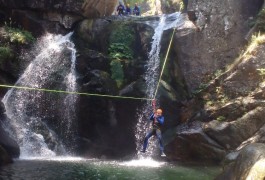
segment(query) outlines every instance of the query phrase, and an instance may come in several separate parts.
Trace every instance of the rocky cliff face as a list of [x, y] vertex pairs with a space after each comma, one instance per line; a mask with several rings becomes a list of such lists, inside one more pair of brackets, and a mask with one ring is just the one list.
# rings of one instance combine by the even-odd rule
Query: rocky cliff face
[[182, 70], [186, 80], [187, 85], [190, 91], [195, 91], [199, 86], [208, 81], [207, 76], [210, 76], [219, 70], [223, 70], [229, 64], [233, 63], [234, 60], [239, 54], [246, 43], [245, 37], [250, 28], [249, 24], [251, 19], [255, 17], [262, 5], [263, 1], [262, 0], [246, 1], [227, 0], [220, 2], [216, 2], [204, 0], [190, 0], [188, 7], [188, 14], [201, 31], [186, 35], [184, 34], [176, 34], [175, 49]]
[[[175, 157], [180, 157], [187, 158], [191, 157], [201, 159], [222, 160], [227, 152], [234, 151], [238, 154], [246, 145], [256, 142], [260, 143], [264, 143], [264, 99], [263, 85], [264, 53], [264, 36], [260, 35], [252, 38], [244, 52], [236, 58], [226, 71], [217, 73], [216, 78], [208, 83], [197, 92], [196, 97], [190, 101], [185, 103], [181, 111], [181, 120], [187, 124], [175, 129], [168, 130], [165, 134], [166, 139], [171, 133], [175, 133], [175, 139], [169, 143], [167, 147], [170, 154], [174, 154]], [[184, 151], [189, 148], [192, 151]], [[193, 144], [196, 138], [197, 143]]]
[[[264, 143], [264, 86], [264, 39], [259, 39], [255, 49], [247, 49], [245, 55], [238, 56], [248, 42], [245, 38], [250, 29], [251, 20], [256, 17], [263, 2], [262, 0], [241, 0], [225, 0], [221, 2], [205, 0], [190, 0], [188, 7], [185, 24], [181, 28], [177, 29], [167, 65], [167, 69], [159, 90], [162, 107], [165, 107], [166, 124], [163, 130], [167, 154], [170, 159], [214, 160], [216, 162], [220, 162], [228, 151], [240, 150], [249, 143], [256, 142]], [[79, 54], [77, 61], [78, 83], [82, 92], [143, 97], [146, 86], [142, 76], [146, 70], [145, 63], [154, 31], [152, 27], [141, 21], [154, 21], [156, 17], [150, 19], [119, 17], [109, 17], [93, 19], [88, 18], [110, 15], [115, 6], [116, 1], [26, 1], [9, 1], [1, 0], [0, 4], [1, 10], [0, 14], [7, 17], [12, 16], [22, 27], [31, 31], [36, 35], [40, 35], [47, 29], [53, 32], [64, 32], [74, 29], [74, 40]], [[97, 156], [106, 155], [110, 157], [118, 157], [127, 155], [135, 152], [134, 132], [136, 108], [140, 106], [143, 102], [116, 100], [82, 96], [78, 105], [78, 120], [80, 127], [80, 142], [83, 155], [93, 154]], [[163, 34], [161, 57], [165, 55], [172, 32], [172, 28]], [[10, 73], [14, 74], [10, 80], [1, 75], [1, 82], [14, 82], [19, 73]], [[113, 53], [117, 53], [117, 49], [121, 49], [120, 61], [113, 61]], [[180, 1], [162, 1], [162, 9], [166, 11], [166, 3], [174, 5]], [[1, 64], [1, 72], [10, 64], [8, 57], [5, 64]], [[177, 127], [180, 119], [184, 124]], [[225, 68], [232, 63], [232, 68]], [[124, 148], [120, 149], [122, 143]]]
[[225, 168], [224, 172], [215, 179], [219, 180], [228, 179], [234, 180], [239, 179], [248, 179], [263, 180], [265, 177], [264, 161], [265, 156], [264, 151], [265, 153], [265, 145], [260, 143], [255, 143], [245, 147], [236, 159], [236, 161], [232, 163], [227, 167]]
[[8, 0], [1, 0], [0, 5], [2, 11], [0, 12], [2, 19], [6, 19], [6, 21], [9, 21], [9, 17], [11, 17], [13, 23], [17, 23], [17, 25], [21, 26], [25, 29], [34, 32], [38, 35], [46, 31], [60, 33], [64, 32], [65, 29], [69, 29], [73, 28], [74, 24], [81, 20], [85, 18], [96, 18], [106, 16], [110, 16], [113, 12], [117, 4], [117, 0], [107, 0], [109, 1], [101, 0], [96, 1], [92, 0], [79, 0], [75, 1], [70, 0], [64, 1], [59, 0], [53, 1], [41, 0], [43, 1], [28, 0], [30, 1]]

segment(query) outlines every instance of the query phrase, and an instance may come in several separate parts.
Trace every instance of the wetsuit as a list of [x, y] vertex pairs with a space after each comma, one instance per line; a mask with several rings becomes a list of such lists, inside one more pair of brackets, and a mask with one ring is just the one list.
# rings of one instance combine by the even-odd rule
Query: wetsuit
[[126, 12], [125, 10], [126, 15], [131, 15], [131, 8], [130, 7], [126, 7]]
[[124, 6], [121, 4], [117, 7], [118, 15], [123, 15], [124, 10]]
[[154, 135], [156, 135], [159, 141], [160, 148], [161, 154], [164, 152], [164, 149], [162, 140], [161, 131], [160, 129], [164, 122], [164, 117], [162, 116], [155, 117], [155, 116], [154, 112], [150, 117], [150, 121], [152, 121], [153, 125], [152, 123], [152, 128], [146, 135], [144, 140], [143, 149], [142, 151], [145, 152], [147, 147], [148, 141], [148, 139]]
[[137, 6], [135, 6], [133, 10], [133, 14], [135, 14], [137, 16], [141, 15], [140, 14], [140, 8]]

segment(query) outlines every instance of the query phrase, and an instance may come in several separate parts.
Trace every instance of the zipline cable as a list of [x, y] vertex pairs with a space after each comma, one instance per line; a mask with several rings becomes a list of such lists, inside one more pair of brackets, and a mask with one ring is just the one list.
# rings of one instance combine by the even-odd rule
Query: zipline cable
[[167, 51], [164, 62], [162, 68], [157, 85], [154, 96], [153, 98], [142, 98], [136, 97], [122, 96], [108, 95], [92, 93], [85, 93], [70, 91], [58, 90], [41, 88], [37, 88], [21, 86], [12, 85], [8, 85], [0, 84], [0, 87], [5, 88], [11, 88], [29, 90], [41, 91], [45, 92], [58, 93], [70, 94], [81, 95], [89, 96], [102, 97], [114, 98], [125, 99], [139, 100], [154, 101], [156, 97], [157, 93], [162, 77], [165, 68], [166, 62], [167, 64], [168, 57], [171, 47], [176, 28], [174, 28], [169, 45]]
[[73, 94], [78, 95], [83, 95], [90, 96], [103, 97], [114, 98], [125, 99], [142, 100], [152, 101], [154, 99], [148, 98], [141, 98], [135, 97], [123, 96], [107, 95], [100, 94], [88, 93], [84, 93], [71, 91], [55, 90], [51, 89], [37, 88], [28, 87], [22, 86], [8, 85], [4, 85], [0, 84], [0, 87], [7, 88], [12, 88], [19, 89], [30, 90], [41, 91], [55, 93]]
[[165, 66], [167, 62], [169, 53], [172, 45], [173, 39], [176, 29], [175, 27], [172, 33], [171, 39], [169, 44], [165, 58], [162, 68], [159, 78], [155, 92], [153, 99], [155, 99], [157, 94], [158, 90], [162, 77], [162, 76], [164, 72]]

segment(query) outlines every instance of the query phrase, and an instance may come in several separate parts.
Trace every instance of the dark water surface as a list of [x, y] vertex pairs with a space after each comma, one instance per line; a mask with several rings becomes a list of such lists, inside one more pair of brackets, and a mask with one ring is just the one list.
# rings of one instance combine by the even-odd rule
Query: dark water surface
[[189, 165], [173, 164], [155, 161], [150, 159], [127, 161], [128, 162], [114, 161], [88, 160], [68, 158], [64, 159], [56, 158], [58, 159], [32, 160], [16, 160], [13, 164], [0, 168], [0, 179], [7, 180], [79, 180], [149, 180], [213, 180], [220, 172], [220, 167], [208, 167], [200, 165]]

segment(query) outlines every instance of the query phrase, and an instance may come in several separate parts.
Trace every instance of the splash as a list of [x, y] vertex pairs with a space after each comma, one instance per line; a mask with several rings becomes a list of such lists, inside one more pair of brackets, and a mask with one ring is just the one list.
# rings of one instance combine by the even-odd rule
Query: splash
[[154, 160], [150, 158], [143, 158], [145, 159], [134, 160], [126, 162], [119, 163], [119, 165], [133, 167], [160, 167], [166, 164], [165, 162], [159, 162]]
[[[38, 91], [18, 89], [11, 88], [7, 93], [3, 99], [7, 115], [10, 121], [6, 122], [5, 126], [10, 134], [17, 140], [21, 150], [21, 158], [40, 157], [52, 157], [61, 154], [67, 154], [67, 149], [62, 142], [62, 137], [72, 139], [73, 132], [72, 127], [72, 121], [75, 117], [75, 113], [74, 104], [78, 98], [74, 95], [62, 95]], [[76, 51], [73, 44], [70, 40], [72, 33], [70, 33], [64, 36], [49, 34], [45, 35], [37, 42], [31, 55], [35, 57], [26, 69], [15, 85], [36, 88], [43, 88], [47, 89], [55, 87], [60, 90], [66, 89], [68, 91], [76, 91], [75, 66], [75, 57]], [[46, 124], [53, 125], [50, 127]]]

